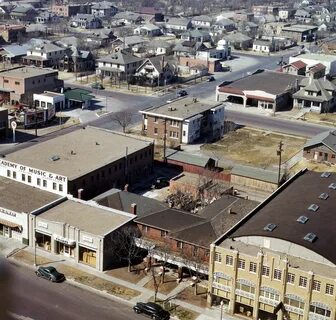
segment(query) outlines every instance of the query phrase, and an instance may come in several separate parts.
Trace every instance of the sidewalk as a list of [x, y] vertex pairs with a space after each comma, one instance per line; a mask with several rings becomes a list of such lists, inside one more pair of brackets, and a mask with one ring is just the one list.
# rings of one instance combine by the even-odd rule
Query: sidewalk
[[[104, 296], [111, 299], [115, 299], [124, 303], [131, 305], [139, 301], [148, 301], [153, 299], [154, 293], [151, 289], [144, 287], [152, 277], [148, 275], [136, 283], [129, 282], [108, 274], [104, 272], [100, 272], [84, 264], [78, 264], [69, 258], [59, 255], [55, 255], [37, 248], [37, 265], [43, 265], [52, 264], [65, 274], [69, 282], [77, 286]], [[158, 293], [157, 296], [158, 300], [163, 301], [169, 299], [170, 304], [172, 304], [177, 316], [183, 320], [204, 320], [219, 319], [220, 315], [220, 310], [215, 308], [204, 308], [179, 299], [173, 298], [191, 285], [191, 281], [187, 280], [181, 282], [172, 290], [168, 294]], [[28, 267], [34, 269], [33, 263], [34, 259], [34, 251], [32, 247], [25, 247], [17, 241], [0, 237], [0, 253], [14, 262]], [[232, 320], [237, 319], [223, 313], [223, 319]]]

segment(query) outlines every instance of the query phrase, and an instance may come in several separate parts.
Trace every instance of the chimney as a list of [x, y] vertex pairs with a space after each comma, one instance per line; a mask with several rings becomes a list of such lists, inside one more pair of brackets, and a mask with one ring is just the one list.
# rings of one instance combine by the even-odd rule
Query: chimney
[[78, 189], [78, 193], [77, 197], [78, 199], [82, 199], [82, 194], [84, 190], [85, 189], [80, 188], [82, 189]]
[[237, 213], [233, 211], [231, 207], [229, 208], [228, 209], [228, 213], [234, 215]]
[[128, 189], [129, 185], [127, 184], [125, 184], [124, 189], [124, 191], [128, 191]]
[[132, 203], [131, 206], [131, 212], [133, 215], [137, 215], [137, 204], [136, 203]]
[[161, 61], [162, 65], [161, 68], [163, 71], [164, 65], [164, 61], [165, 63], [164, 56], [163, 54], [162, 59], [162, 63]]
[[309, 77], [309, 85], [312, 84], [313, 80], [313, 76], [314, 78], [313, 74], [310, 74]]

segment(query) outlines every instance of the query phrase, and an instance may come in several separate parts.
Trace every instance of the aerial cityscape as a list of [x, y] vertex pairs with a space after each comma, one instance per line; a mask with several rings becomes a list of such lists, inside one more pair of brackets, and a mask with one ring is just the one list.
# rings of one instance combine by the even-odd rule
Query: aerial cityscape
[[169, 320], [336, 320], [336, 314], [336, 37], [336, 1], [330, 0], [161, 0], [105, 1], [71, 0], [0, 0], [0, 320]]

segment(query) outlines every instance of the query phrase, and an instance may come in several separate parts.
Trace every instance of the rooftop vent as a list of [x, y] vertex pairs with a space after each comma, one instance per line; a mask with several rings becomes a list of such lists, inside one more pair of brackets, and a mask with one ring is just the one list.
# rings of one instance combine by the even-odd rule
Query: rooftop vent
[[61, 158], [57, 155], [55, 155], [50, 158], [52, 161], [56, 161], [60, 159]]
[[326, 193], [321, 193], [319, 197], [319, 199], [321, 199], [325, 200], [330, 196]]
[[305, 216], [301, 216], [297, 219], [297, 223], [298, 222], [302, 224], [304, 224], [310, 219]]
[[310, 211], [316, 212], [319, 208], [319, 206], [315, 204], [311, 204], [308, 208], [309, 212]]
[[267, 231], [272, 232], [277, 226], [276, 224], [270, 223], [268, 224], [264, 227], [264, 231]]
[[317, 236], [313, 233], [309, 233], [305, 235], [304, 240], [309, 241], [307, 242], [313, 243], [317, 238]]
[[327, 178], [332, 174], [329, 172], [323, 172], [321, 175], [322, 178]]
[[327, 187], [330, 189], [336, 190], [336, 183], [332, 183]]

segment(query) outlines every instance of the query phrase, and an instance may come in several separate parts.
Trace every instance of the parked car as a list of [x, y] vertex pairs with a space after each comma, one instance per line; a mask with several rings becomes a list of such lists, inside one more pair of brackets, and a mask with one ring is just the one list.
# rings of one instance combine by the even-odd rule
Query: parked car
[[170, 319], [170, 313], [162, 308], [161, 306], [155, 303], [150, 302], [146, 303], [138, 302], [133, 308], [134, 312], [138, 314], [143, 314], [148, 316], [154, 320], [166, 320]]
[[207, 78], [207, 82], [211, 82], [215, 81], [215, 78], [212, 76], [211, 76]]
[[154, 183], [152, 185], [152, 189], [159, 189], [169, 186], [169, 179], [166, 177], [158, 177]]
[[181, 91], [177, 92], [177, 94], [180, 98], [181, 97], [188, 95], [187, 91], [185, 90], [179, 90]]
[[64, 274], [58, 272], [55, 267], [49, 266], [46, 267], [40, 266], [35, 272], [38, 277], [41, 277], [53, 282], [61, 282], [65, 280], [65, 278]]
[[91, 86], [91, 88], [95, 89], [102, 90], [104, 89], [103, 85], [101, 83], [95, 82], [97, 83], [93, 83]]
[[232, 71], [231, 67], [226, 65], [222, 65], [222, 71], [225, 72]]

